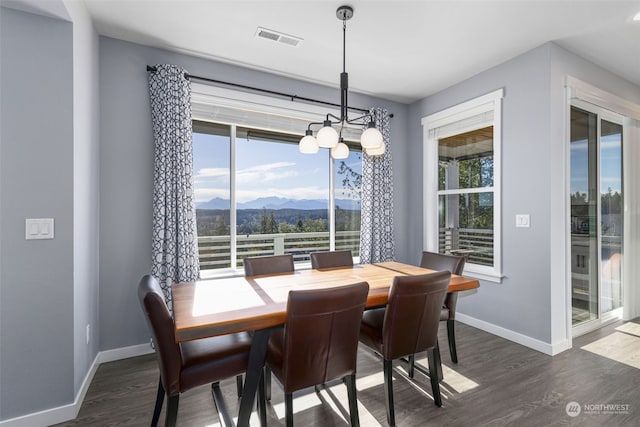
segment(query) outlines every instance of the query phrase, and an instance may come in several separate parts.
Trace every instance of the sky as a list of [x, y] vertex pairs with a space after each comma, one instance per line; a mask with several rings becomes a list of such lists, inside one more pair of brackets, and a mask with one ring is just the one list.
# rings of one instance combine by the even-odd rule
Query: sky
[[[269, 197], [273, 196], [292, 199], [329, 199], [329, 150], [323, 148], [316, 154], [300, 154], [297, 144], [274, 143], [238, 138], [236, 151], [237, 167], [236, 198], [239, 203], [250, 201], [262, 197]], [[194, 182], [196, 203], [206, 202], [214, 198], [230, 199], [229, 180], [230, 156], [230, 137], [193, 133]], [[353, 153], [346, 161], [361, 172], [360, 160]], [[337, 190], [336, 198], [348, 198]], [[336, 186], [340, 185], [341, 179], [336, 179]]]

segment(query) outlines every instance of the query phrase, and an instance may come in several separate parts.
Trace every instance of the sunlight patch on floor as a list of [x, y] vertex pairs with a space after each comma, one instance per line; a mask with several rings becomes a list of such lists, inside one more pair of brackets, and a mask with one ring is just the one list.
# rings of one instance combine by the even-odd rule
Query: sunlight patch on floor
[[[452, 369], [446, 365], [442, 364], [443, 374], [443, 381], [441, 385], [446, 387], [457, 393], [462, 393], [477, 388], [479, 384]], [[428, 367], [428, 358], [418, 359], [416, 362], [425, 367]]]
[[640, 324], [632, 322], [628, 322], [624, 324], [615, 328], [616, 330], [630, 334], [640, 337]]
[[[342, 418], [347, 425], [349, 423], [348, 419], [349, 415], [347, 390], [345, 385], [341, 383], [328, 388], [322, 389], [319, 395], [313, 391], [297, 397], [294, 392], [293, 407], [294, 415], [319, 405], [324, 405], [330, 407], [332, 411]], [[372, 426], [380, 426], [378, 422], [362, 403], [358, 400], [358, 406], [359, 420], [361, 425]], [[285, 406], [283, 401], [272, 405], [274, 411], [279, 419], [285, 422]], [[359, 377], [355, 383], [360, 384], [361, 380]], [[380, 375], [381, 380], [383, 375]]]
[[[582, 347], [582, 349], [632, 367], [640, 369], [640, 336], [636, 336], [621, 332], [615, 332], [607, 336]], [[626, 329], [635, 329], [632, 325]], [[618, 328], [630, 324], [628, 323]]]
[[373, 374], [361, 377], [357, 377], [356, 384], [356, 390], [360, 391], [364, 390], [384, 384], [384, 376], [382, 370]]
[[[298, 396], [294, 394], [293, 405], [293, 410], [294, 414], [300, 412], [301, 412], [322, 404], [321, 400], [319, 398], [315, 392], [311, 392], [306, 394]], [[272, 407], [276, 414], [278, 418], [284, 420], [285, 414], [285, 405], [283, 400], [283, 402], [272, 404]]]
[[[299, 413], [320, 405], [327, 406], [344, 420], [345, 424], [348, 424], [348, 396], [345, 384], [339, 383], [321, 390], [320, 396], [311, 390], [304, 394], [294, 394], [293, 405], [294, 414]], [[446, 365], [442, 365], [443, 369], [444, 380], [441, 384], [442, 395], [443, 399], [447, 399], [447, 394], [460, 393], [471, 390], [479, 386], [476, 382], [460, 374]], [[370, 375], [358, 377], [356, 381], [356, 387], [358, 392], [372, 388], [383, 386], [385, 379], [381, 368], [380, 370]], [[362, 403], [358, 400], [358, 409], [361, 426], [377, 426], [381, 425]], [[417, 384], [409, 380], [408, 384], [429, 399], [432, 399], [430, 381], [420, 373], [416, 371], [416, 375], [423, 376], [427, 381], [423, 384]], [[284, 423], [285, 413], [284, 402], [270, 404], [277, 417]], [[253, 410], [250, 422], [250, 426], [259, 426], [259, 415]], [[400, 370], [406, 377], [406, 365], [401, 363], [395, 363], [394, 368]], [[423, 366], [428, 366], [428, 362], [426, 358], [415, 361]], [[204, 427], [221, 427], [218, 422]], [[237, 423], [237, 417], [234, 417], [233, 421]], [[399, 374], [394, 372], [394, 378]]]

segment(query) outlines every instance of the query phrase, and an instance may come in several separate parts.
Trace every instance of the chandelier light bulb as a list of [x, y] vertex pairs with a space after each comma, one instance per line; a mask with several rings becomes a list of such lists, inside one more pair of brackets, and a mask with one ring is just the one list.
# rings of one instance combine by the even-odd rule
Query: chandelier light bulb
[[361, 143], [362, 147], [366, 149], [378, 147], [383, 144], [383, 137], [379, 130], [374, 127], [370, 126], [362, 133], [361, 138]]
[[349, 155], [349, 150], [348, 146], [344, 143], [343, 142], [339, 142], [335, 147], [331, 149], [331, 155], [333, 159], [344, 159], [348, 157]]
[[335, 129], [325, 123], [325, 126], [318, 131], [316, 138], [319, 147], [324, 148], [333, 148], [338, 144], [339, 140], [339, 136]]
[[382, 142], [379, 147], [366, 148], [365, 151], [367, 155], [373, 156], [384, 155], [386, 146], [384, 142]]
[[305, 136], [300, 140], [299, 145], [299, 151], [304, 154], [314, 154], [318, 152], [319, 148], [317, 140], [313, 136], [311, 130], [307, 130]]

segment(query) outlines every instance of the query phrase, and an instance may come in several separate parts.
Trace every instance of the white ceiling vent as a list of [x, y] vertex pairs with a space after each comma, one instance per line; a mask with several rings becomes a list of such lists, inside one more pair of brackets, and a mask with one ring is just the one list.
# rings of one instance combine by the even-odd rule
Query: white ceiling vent
[[270, 40], [291, 46], [297, 47], [304, 39], [294, 36], [288, 35], [272, 30], [266, 29], [267, 28], [258, 27], [256, 31], [256, 37], [258, 37]]

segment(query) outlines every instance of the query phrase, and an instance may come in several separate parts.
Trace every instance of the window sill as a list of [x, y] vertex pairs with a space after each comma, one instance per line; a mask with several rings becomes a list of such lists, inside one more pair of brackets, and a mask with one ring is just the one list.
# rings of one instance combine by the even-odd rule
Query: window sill
[[496, 283], [502, 283], [502, 280], [505, 276], [501, 274], [482, 273], [470, 271], [463, 271], [463, 276]]

